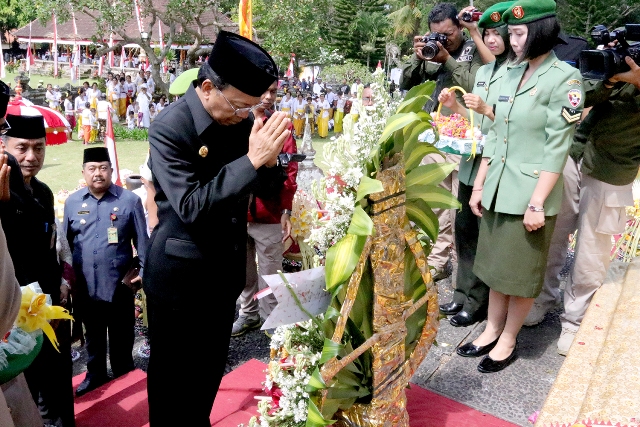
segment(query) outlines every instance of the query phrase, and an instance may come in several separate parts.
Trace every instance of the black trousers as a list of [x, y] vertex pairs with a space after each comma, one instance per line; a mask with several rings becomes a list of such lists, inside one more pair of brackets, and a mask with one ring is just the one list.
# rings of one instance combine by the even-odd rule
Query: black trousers
[[[234, 318], [237, 293], [183, 302], [164, 302], [147, 293], [147, 312], [149, 324], [150, 356], [147, 375], [149, 412], [150, 427], [173, 426], [210, 427], [209, 417], [225, 369], [232, 326]], [[209, 300], [212, 306], [198, 307], [198, 302]], [[195, 351], [186, 351], [190, 346]]]
[[489, 287], [473, 273], [473, 266], [475, 261], [478, 239], [480, 218], [474, 215], [469, 205], [470, 198], [472, 194], [472, 187], [459, 182], [458, 199], [462, 206], [455, 219], [455, 241], [458, 258], [458, 269], [456, 287], [454, 292], [453, 301], [459, 304], [464, 304], [464, 310], [472, 315], [478, 310], [487, 308], [488, 303]]
[[59, 352], [55, 349], [47, 337], [44, 337], [41, 351], [30, 366], [24, 372], [32, 397], [41, 410], [46, 411], [45, 418], [53, 422], [59, 417], [62, 421], [64, 427], [75, 427], [74, 410], [74, 400], [72, 384], [71, 333], [70, 320], [61, 320], [55, 331], [58, 342]]
[[85, 329], [86, 346], [88, 354], [87, 371], [87, 378], [104, 379], [107, 375], [107, 365], [106, 361], [107, 349], [107, 334], [108, 336], [108, 346], [111, 366], [114, 377], [118, 377], [134, 369], [132, 353], [135, 335], [134, 328], [135, 321], [134, 312], [134, 298], [133, 293], [127, 286], [120, 284], [116, 289], [111, 302], [94, 300], [88, 297], [83, 298], [81, 314]]

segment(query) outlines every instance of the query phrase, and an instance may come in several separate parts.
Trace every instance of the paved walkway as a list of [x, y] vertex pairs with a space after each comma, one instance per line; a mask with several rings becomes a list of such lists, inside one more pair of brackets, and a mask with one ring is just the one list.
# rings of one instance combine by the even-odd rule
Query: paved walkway
[[[561, 311], [560, 305], [555, 311], [549, 314], [541, 324], [534, 327], [524, 327], [520, 333], [518, 346], [519, 358], [511, 365], [501, 372], [490, 374], [482, 374], [476, 369], [480, 359], [459, 357], [455, 352], [456, 346], [476, 338], [484, 329], [485, 322], [464, 328], [458, 328], [451, 326], [447, 319], [442, 319], [436, 341], [425, 360], [414, 375], [412, 382], [481, 411], [522, 426], [529, 426], [528, 417], [541, 408], [547, 395], [564, 360], [556, 351], [556, 344], [561, 329], [558, 315]], [[452, 297], [451, 277], [438, 282], [440, 303], [450, 301]]]

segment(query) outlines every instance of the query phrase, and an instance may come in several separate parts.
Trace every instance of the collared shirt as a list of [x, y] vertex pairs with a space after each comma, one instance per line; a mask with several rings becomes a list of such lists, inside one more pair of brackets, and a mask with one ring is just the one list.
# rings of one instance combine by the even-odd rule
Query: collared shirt
[[[111, 301], [114, 291], [130, 267], [133, 258], [132, 241], [142, 263], [145, 259], [148, 242], [144, 213], [140, 199], [133, 193], [112, 184], [100, 200], [94, 197], [86, 187], [70, 195], [65, 204], [63, 227], [72, 251], [74, 268], [79, 284], [86, 283], [88, 294], [92, 299]], [[108, 236], [110, 226], [117, 229], [117, 243], [109, 243]], [[140, 268], [140, 277], [143, 273], [143, 268]], [[111, 215], [115, 215], [115, 220], [111, 220]]]

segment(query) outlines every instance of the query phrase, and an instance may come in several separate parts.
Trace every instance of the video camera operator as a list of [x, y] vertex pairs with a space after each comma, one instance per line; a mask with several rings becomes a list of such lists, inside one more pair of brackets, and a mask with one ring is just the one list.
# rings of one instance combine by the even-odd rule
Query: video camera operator
[[[436, 80], [436, 88], [431, 96], [432, 100], [427, 103], [424, 109], [428, 112], [434, 111], [438, 105], [437, 99], [440, 91], [445, 87], [460, 86], [469, 92], [472, 90], [476, 72], [484, 64], [476, 48], [476, 44], [463, 33], [464, 28], [474, 27], [476, 23], [468, 23], [460, 20], [456, 7], [450, 3], [439, 3], [431, 11], [428, 16], [428, 21], [430, 33], [424, 36], [415, 36], [413, 46], [414, 54], [409, 64], [404, 66], [400, 84], [400, 90], [407, 90], [428, 80]], [[448, 115], [452, 113], [444, 107], [442, 113]], [[458, 101], [463, 102], [461, 96]]]
[[558, 354], [566, 355], [593, 296], [605, 279], [611, 256], [611, 235], [624, 232], [626, 223], [625, 207], [633, 205], [632, 184], [638, 173], [640, 160], [640, 66], [627, 55], [624, 59], [630, 70], [616, 74], [606, 80], [584, 80], [585, 106], [591, 109], [577, 128], [569, 158], [564, 170], [564, 190], [562, 206], [557, 221], [548, 258], [547, 270], [543, 290], [525, 321], [525, 325], [538, 324], [560, 299], [558, 274], [565, 264], [567, 243], [567, 236], [577, 230], [574, 263], [567, 280], [564, 298], [564, 313], [561, 317], [562, 330], [558, 344]]

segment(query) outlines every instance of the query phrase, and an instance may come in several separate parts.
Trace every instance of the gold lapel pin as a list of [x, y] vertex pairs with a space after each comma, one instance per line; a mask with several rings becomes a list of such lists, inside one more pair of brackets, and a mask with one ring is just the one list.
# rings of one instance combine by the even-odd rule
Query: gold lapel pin
[[208, 147], [203, 145], [199, 150], [199, 155], [204, 158], [205, 157], [208, 155]]

